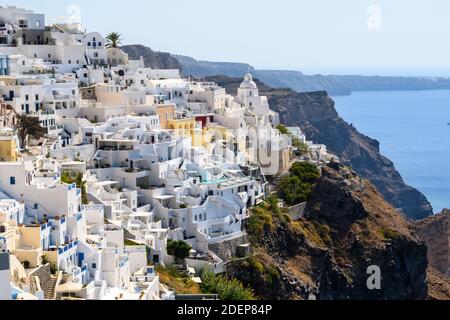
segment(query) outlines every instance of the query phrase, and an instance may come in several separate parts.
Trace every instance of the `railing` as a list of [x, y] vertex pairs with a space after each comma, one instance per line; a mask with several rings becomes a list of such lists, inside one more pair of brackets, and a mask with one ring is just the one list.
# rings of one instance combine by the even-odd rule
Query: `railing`
[[74, 241], [67, 245], [63, 247], [58, 248], [58, 255], [61, 255], [68, 251], [70, 249], [76, 248], [77, 247], [79, 242], [78, 241], [77, 239], [76, 241]]

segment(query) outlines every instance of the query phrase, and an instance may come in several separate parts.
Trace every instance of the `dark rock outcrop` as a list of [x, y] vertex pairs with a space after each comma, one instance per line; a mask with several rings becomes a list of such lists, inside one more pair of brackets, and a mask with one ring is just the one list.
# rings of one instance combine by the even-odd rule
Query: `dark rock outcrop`
[[430, 265], [435, 269], [450, 278], [450, 210], [446, 210], [441, 213], [418, 222], [414, 223], [414, 229], [421, 240], [425, 241], [428, 249], [428, 260]]
[[[308, 139], [316, 143], [325, 144], [329, 150], [341, 158], [343, 163], [353, 168], [360, 176], [369, 180], [374, 184], [390, 204], [404, 213], [410, 219], [423, 219], [433, 214], [432, 207], [423, 194], [406, 184], [390, 160], [380, 154], [380, 143], [362, 134], [355, 128], [340, 118], [335, 108], [334, 101], [323, 91], [307, 93], [299, 93], [289, 89], [274, 89], [257, 80], [260, 94], [268, 97], [271, 108], [280, 113], [280, 121], [289, 126], [300, 126], [306, 134]], [[242, 80], [238, 78], [218, 77], [207, 77], [206, 80], [215, 81], [232, 93], [236, 92]]]
[[178, 60], [174, 58], [171, 54], [162, 52], [155, 51], [150, 48], [146, 47], [142, 45], [127, 45], [120, 48], [129, 55], [129, 59], [138, 60], [142, 57], [146, 66], [155, 69], [182, 69], [182, 67]]
[[[256, 294], [265, 299], [303, 299], [336, 300], [395, 299], [420, 300], [428, 298], [426, 246], [410, 233], [410, 224], [393, 208], [388, 204], [369, 181], [360, 178], [346, 167], [336, 170], [330, 167], [324, 167], [322, 176], [317, 183], [308, 204], [306, 217], [295, 222], [280, 214], [274, 214], [272, 227], [265, 227], [262, 234], [249, 234], [255, 255], [247, 260], [228, 265], [227, 274], [254, 288]], [[367, 270], [371, 266], [379, 266], [381, 273], [381, 290], [370, 290], [366, 284], [369, 277]], [[450, 298], [440, 287], [439, 298]], [[433, 283], [439, 283], [438, 276]]]

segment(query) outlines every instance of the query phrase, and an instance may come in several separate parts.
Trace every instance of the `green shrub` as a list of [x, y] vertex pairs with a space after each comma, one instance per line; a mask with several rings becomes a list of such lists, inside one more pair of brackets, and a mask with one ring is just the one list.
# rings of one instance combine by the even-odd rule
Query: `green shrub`
[[278, 198], [274, 196], [271, 196], [266, 199], [266, 203], [268, 204], [268, 209], [273, 213], [279, 213], [280, 211], [280, 209], [278, 205], [279, 204], [279, 200]]
[[252, 210], [252, 213], [250, 217], [247, 221], [247, 231], [251, 234], [256, 235], [264, 231], [265, 228], [272, 228], [273, 224], [273, 220], [271, 212], [266, 209], [262, 207], [257, 207]]
[[299, 139], [294, 137], [293, 137], [292, 141], [292, 145], [298, 149], [299, 156], [300, 155], [307, 155], [310, 150], [308, 146]]
[[57, 267], [55, 263], [50, 263], [50, 270], [51, 274], [56, 274], [58, 271]]
[[260, 273], [264, 273], [265, 272], [265, 268], [264, 265], [255, 257], [253, 256], [249, 258], [249, 263], [252, 268]]
[[291, 174], [297, 177], [303, 182], [314, 184], [320, 177], [320, 173], [318, 169], [314, 164], [306, 162], [298, 162], [294, 163], [290, 170]]
[[288, 205], [295, 205], [307, 201], [311, 194], [313, 185], [314, 185], [320, 176], [320, 172], [314, 164], [303, 162], [298, 162], [293, 164], [292, 168], [290, 170], [290, 175], [281, 178], [278, 185], [278, 196], [285, 201]]
[[400, 235], [397, 231], [390, 229], [386, 228], [382, 228], [381, 230], [380, 228], [380, 234], [386, 239], [395, 239], [399, 237]]
[[246, 288], [241, 282], [236, 279], [229, 280], [222, 276], [218, 276], [210, 272], [204, 271], [201, 277], [202, 281], [201, 288], [204, 293], [217, 294], [219, 295], [219, 299], [227, 301], [257, 300], [256, 299], [253, 292], [250, 288]]
[[280, 124], [280, 126], [279, 124], [276, 128], [280, 131], [281, 134], [285, 134], [285, 135], [289, 134], [289, 132], [287, 128], [283, 125]]

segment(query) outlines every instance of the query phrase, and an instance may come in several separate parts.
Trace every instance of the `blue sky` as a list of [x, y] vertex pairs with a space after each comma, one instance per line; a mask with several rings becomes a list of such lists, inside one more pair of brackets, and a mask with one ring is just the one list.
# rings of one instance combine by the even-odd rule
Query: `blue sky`
[[118, 31], [123, 34], [125, 44], [145, 44], [156, 50], [188, 55], [200, 59], [219, 61], [247, 62], [259, 68], [296, 69], [312, 73], [316, 72], [329, 73], [413, 74], [450, 75], [450, 1], [446, 0], [247, 0], [166, 0], [162, 1], [144, 0], [57, 0], [0, 1], [2, 5], [20, 5], [48, 15], [48, 22], [71, 14], [67, 12], [71, 5], [77, 5], [80, 9], [81, 21], [87, 30], [103, 32]]

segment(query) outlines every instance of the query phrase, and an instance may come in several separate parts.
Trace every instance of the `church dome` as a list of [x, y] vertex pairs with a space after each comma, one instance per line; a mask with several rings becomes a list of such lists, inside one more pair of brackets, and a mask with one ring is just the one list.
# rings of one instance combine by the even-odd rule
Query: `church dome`
[[242, 89], [257, 89], [257, 85], [256, 84], [253, 80], [253, 78], [251, 74], [249, 73], [245, 75], [244, 80], [241, 84], [240, 87]]

